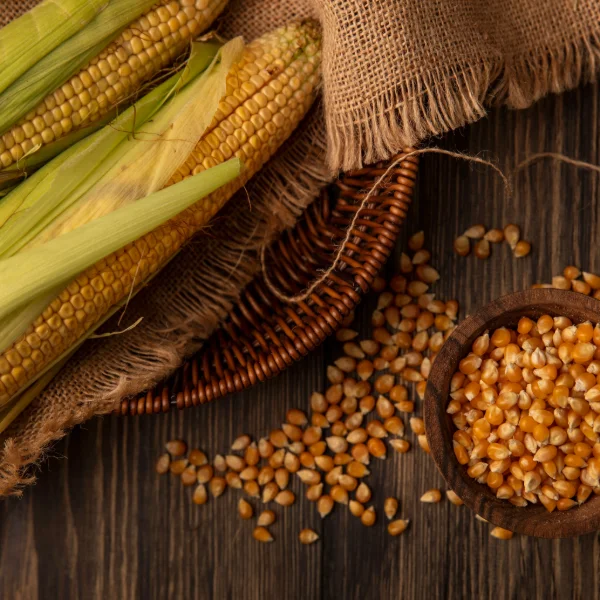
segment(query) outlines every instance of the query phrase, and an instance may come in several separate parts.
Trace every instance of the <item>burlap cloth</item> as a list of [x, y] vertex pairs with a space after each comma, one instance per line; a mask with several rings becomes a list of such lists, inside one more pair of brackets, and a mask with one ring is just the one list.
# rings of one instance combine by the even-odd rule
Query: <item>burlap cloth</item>
[[[86, 342], [57, 378], [4, 435], [0, 471], [0, 494], [15, 494], [34, 478], [29, 467], [40, 460], [48, 446], [73, 426], [95, 415], [110, 412], [124, 395], [138, 393], [175, 369], [184, 354], [197, 348], [215, 328], [258, 269], [257, 250], [283, 228], [292, 225], [332, 173], [388, 157], [400, 148], [481, 118], [490, 104], [502, 104], [522, 109], [549, 92], [559, 92], [594, 78], [600, 68], [600, 1], [594, 0], [232, 0], [218, 27], [222, 35], [243, 34], [248, 40], [293, 18], [316, 14], [324, 28], [323, 101], [313, 109], [293, 139], [244, 191], [232, 199], [213, 224], [209, 234], [195, 239], [157, 278], [130, 303], [120, 325], [114, 320], [105, 325], [104, 331], [120, 330], [144, 316], [142, 323], [126, 334]], [[37, 0], [1, 0], [0, 26], [35, 4]]]

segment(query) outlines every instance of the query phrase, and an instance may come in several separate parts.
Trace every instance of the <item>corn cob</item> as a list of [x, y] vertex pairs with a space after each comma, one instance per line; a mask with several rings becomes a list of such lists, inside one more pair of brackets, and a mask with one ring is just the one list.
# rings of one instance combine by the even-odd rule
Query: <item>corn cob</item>
[[45, 145], [61, 138], [70, 132], [97, 121], [117, 105], [133, 95], [139, 87], [184, 51], [194, 37], [209, 27], [225, 6], [227, 0], [161, 0], [157, 5], [133, 23], [112, 43], [78, 73], [72, 77], [0, 137], [0, 168], [8, 168], [38, 145]]
[[162, 267], [273, 154], [304, 116], [314, 99], [320, 75], [320, 35], [316, 24], [309, 20], [301, 23], [293, 23], [261, 37], [247, 46], [240, 61], [233, 67], [227, 78], [227, 90], [213, 121], [185, 164], [170, 180], [170, 185], [235, 156], [241, 159], [244, 165], [242, 175], [157, 229], [102, 260], [79, 276], [53, 301], [14, 344], [0, 354], [0, 405], [5, 404], [39, 376], [80, 338], [96, 326], [111, 309]]

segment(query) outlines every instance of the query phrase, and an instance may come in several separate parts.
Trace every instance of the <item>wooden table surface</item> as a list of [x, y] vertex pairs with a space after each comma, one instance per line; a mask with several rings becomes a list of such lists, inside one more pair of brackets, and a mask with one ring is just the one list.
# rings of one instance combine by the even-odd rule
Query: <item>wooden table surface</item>
[[[96, 419], [77, 429], [56, 446], [40, 470], [38, 485], [25, 491], [23, 499], [4, 500], [0, 507], [0, 597], [8, 599], [72, 598], [217, 598], [329, 598], [333, 599], [398, 598], [540, 598], [600, 598], [600, 534], [556, 541], [517, 537], [507, 542], [489, 537], [490, 526], [477, 521], [467, 507], [455, 507], [446, 500], [437, 505], [423, 505], [418, 499], [425, 490], [443, 485], [431, 459], [417, 448], [374, 465], [369, 480], [380, 517], [376, 526], [368, 529], [341, 507], [323, 521], [302, 494], [298, 478], [291, 485], [300, 498], [292, 508], [279, 509], [273, 544], [259, 544], [251, 538], [252, 524], [236, 517], [238, 494], [232, 491], [200, 508], [190, 503], [191, 492], [168, 476], [156, 477], [153, 464], [167, 439], [180, 437], [212, 454], [226, 451], [234, 437], [245, 432], [259, 437], [280, 424], [288, 407], [307, 408], [310, 393], [325, 386], [325, 370], [340, 350], [330, 342], [278, 378], [251, 390], [198, 409], [153, 417]], [[460, 300], [462, 316], [499, 295], [545, 281], [571, 263], [600, 273], [598, 175], [546, 160], [517, 175], [514, 198], [506, 199], [499, 177], [489, 169], [435, 154], [422, 158], [417, 196], [398, 249], [411, 233], [424, 228], [434, 261], [443, 276], [436, 288], [439, 298]], [[544, 99], [526, 112], [492, 111], [487, 119], [434, 142], [445, 148], [497, 157], [507, 171], [533, 152], [552, 151], [599, 164], [599, 85]], [[457, 257], [452, 251], [452, 239], [468, 226], [480, 222], [497, 227], [512, 221], [518, 223], [534, 247], [530, 258], [513, 260], [506, 245], [494, 247], [489, 261]], [[400, 514], [411, 519], [410, 530], [397, 539], [388, 536], [381, 514], [384, 497], [393, 495], [400, 500]], [[321, 535], [319, 542], [306, 548], [298, 543], [298, 531], [311, 526]], [[369, 298], [356, 317], [366, 335], [374, 298]]]

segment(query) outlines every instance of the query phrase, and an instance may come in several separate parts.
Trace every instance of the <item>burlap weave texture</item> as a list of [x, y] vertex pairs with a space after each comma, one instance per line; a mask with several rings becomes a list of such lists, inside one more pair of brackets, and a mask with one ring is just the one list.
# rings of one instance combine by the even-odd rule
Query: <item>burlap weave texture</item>
[[324, 29], [324, 91], [326, 111], [328, 163], [334, 169], [348, 169], [391, 156], [400, 145], [413, 145], [429, 135], [436, 135], [480, 118], [490, 104], [506, 104], [513, 108], [525, 108], [548, 92], [559, 92], [595, 78], [600, 66], [600, 3], [595, 0], [421, 0], [316, 0]]

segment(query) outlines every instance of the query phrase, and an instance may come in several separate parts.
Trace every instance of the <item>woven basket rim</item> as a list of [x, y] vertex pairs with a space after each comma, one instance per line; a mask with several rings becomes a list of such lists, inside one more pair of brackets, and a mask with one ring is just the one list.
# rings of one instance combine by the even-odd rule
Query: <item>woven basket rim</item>
[[[286, 230], [266, 251], [266, 266], [269, 280], [286, 294], [297, 294], [303, 291], [320, 272], [331, 264], [334, 252], [343, 240], [354, 215], [361, 208], [351, 239], [344, 247], [339, 264], [327, 280], [319, 285], [307, 301], [291, 305], [279, 301], [267, 286], [260, 272], [246, 288], [239, 302], [199, 352], [187, 359], [170, 377], [137, 398], [124, 399], [116, 412], [125, 415], [165, 413], [174, 405], [181, 409], [201, 404], [237, 391], [242, 391], [277, 375], [313, 350], [338, 329], [368, 291], [393, 249], [414, 193], [418, 169], [418, 156], [401, 159], [413, 149], [405, 148], [402, 152], [386, 161], [341, 175], [334, 183], [325, 187], [293, 228]], [[377, 187], [365, 207], [359, 207], [365, 196], [378, 183]], [[389, 167], [389, 173], [384, 181], [379, 181]]]

